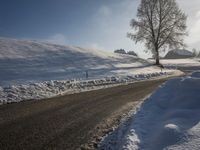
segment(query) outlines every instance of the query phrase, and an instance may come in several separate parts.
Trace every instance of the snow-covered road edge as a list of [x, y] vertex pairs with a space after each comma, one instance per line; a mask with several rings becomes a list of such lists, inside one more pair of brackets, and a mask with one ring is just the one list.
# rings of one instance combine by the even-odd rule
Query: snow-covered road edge
[[115, 76], [107, 77], [101, 79], [89, 80], [79, 80], [81, 81], [74, 80], [52, 81], [48, 81], [37, 83], [33, 83], [21, 85], [14, 85], [7, 87], [0, 87], [0, 105], [9, 103], [18, 102], [26, 100], [37, 100], [54, 97], [57, 96], [67, 94], [77, 93], [81, 92], [94, 90], [111, 87], [123, 84], [133, 83], [134, 82], [147, 80], [151, 80], [169, 77], [178, 76], [183, 75], [183, 73], [177, 70], [164, 70], [166, 71], [144, 74], [140, 74], [128, 76], [124, 76], [116, 77]]
[[162, 86], [150, 96], [145, 99], [142, 104], [138, 104], [137, 109], [134, 108], [128, 115], [127, 119], [120, 124], [119, 127], [105, 137], [103, 139], [99, 145], [99, 149], [110, 150], [140, 150], [138, 149], [147, 150], [154, 150], [158, 149], [171, 150], [182, 150], [187, 149], [200, 150], [200, 119], [199, 115], [200, 109], [199, 110], [200, 103], [199, 99], [200, 81], [200, 72], [195, 72], [191, 76], [172, 79], [163, 84]]

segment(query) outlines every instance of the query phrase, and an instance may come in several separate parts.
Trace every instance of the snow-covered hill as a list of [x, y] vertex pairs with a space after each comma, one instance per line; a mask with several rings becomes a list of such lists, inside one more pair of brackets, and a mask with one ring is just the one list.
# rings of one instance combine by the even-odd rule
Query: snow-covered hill
[[72, 46], [64, 46], [33, 41], [23, 41], [12, 39], [0, 38], [0, 104], [4, 103], [17, 102], [32, 99], [39, 99], [51, 97], [58, 95], [95, 89], [106, 88], [108, 84], [109, 86], [148, 79], [157, 78], [170, 75], [180, 75], [182, 72], [170, 69], [161, 69], [155, 66], [152, 66], [150, 62], [134, 56], [118, 54], [103, 51]]
[[189, 58], [194, 57], [193, 53], [187, 50], [181, 49], [174, 49], [176, 50], [172, 50], [170, 51], [166, 54], [165, 59], [176, 59]]
[[123, 55], [102, 51], [94, 49], [88, 49], [79, 47], [71, 46], [64, 46], [47, 43], [38, 42], [34, 41], [24, 41], [13, 39], [4, 38], [0, 38], [0, 86], [5, 85], [11, 84], [22, 83], [28, 81], [33, 81], [56, 80], [78, 78], [85, 78], [87, 70], [89, 78], [94, 78], [98, 75], [99, 76], [106, 76], [115, 74], [120, 72], [119, 69], [123, 70], [126, 69], [142, 67], [150, 65], [147, 61], [133, 56]]

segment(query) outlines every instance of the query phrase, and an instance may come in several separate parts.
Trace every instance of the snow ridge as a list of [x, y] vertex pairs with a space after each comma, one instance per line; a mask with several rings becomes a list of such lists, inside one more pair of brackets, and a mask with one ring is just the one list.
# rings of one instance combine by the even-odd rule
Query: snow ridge
[[158, 73], [141, 74], [138, 74], [130, 76], [124, 76], [118, 77], [114, 76], [102, 78], [103, 79], [87, 80], [54, 80], [35, 83], [24, 84], [18, 85], [13, 85], [6, 87], [0, 87], [0, 104], [12, 103], [13, 102], [18, 102], [26, 100], [37, 100], [41, 99], [48, 98], [64, 94], [68, 94], [98, 89], [105, 88], [117, 85], [122, 84], [130, 83], [143, 80], [152, 79], [173, 74], [173, 72], [162, 72]]

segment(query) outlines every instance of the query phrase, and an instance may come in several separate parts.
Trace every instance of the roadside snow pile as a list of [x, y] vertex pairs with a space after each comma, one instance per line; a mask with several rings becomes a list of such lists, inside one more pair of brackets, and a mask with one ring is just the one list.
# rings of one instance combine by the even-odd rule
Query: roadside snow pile
[[162, 150], [160, 149], [169, 150], [199, 150], [200, 148], [200, 93], [200, 72], [194, 73], [191, 77], [181, 78], [172, 79], [167, 82], [161, 87], [149, 98], [142, 104], [140, 108], [128, 121], [124, 123], [117, 129], [112, 133], [105, 138], [100, 145], [100, 149], [119, 150], [117, 149], [136, 150]]
[[29, 100], [33, 99], [35, 100], [52, 97], [55, 96], [65, 94], [76, 93], [78, 92], [91, 90], [109, 87], [112, 86], [125, 83], [129, 83], [137, 81], [139, 81], [147, 79], [152, 79], [173, 74], [173, 72], [161, 72], [159, 73], [139, 74], [130, 76], [112, 77], [108, 77], [100, 79], [92, 80], [84, 80], [80, 81], [74, 80], [52, 81], [54, 80], [37, 83], [32, 83], [21, 85], [14, 85], [7, 87], [0, 87], [0, 104], [15, 102], [19, 102], [25, 100]]

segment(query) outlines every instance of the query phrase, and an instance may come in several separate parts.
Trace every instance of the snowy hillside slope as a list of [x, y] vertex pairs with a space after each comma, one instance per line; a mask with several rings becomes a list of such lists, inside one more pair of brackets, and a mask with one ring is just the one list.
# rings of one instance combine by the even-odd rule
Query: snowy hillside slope
[[162, 150], [160, 149], [169, 150], [199, 150], [200, 148], [200, 97], [199, 93], [200, 89], [200, 72], [195, 72], [192, 76], [188, 77], [172, 79], [170, 80], [161, 87], [141, 105], [139, 109], [128, 121], [123, 124], [111, 134], [107, 136], [104, 140], [101, 145], [103, 149], [116, 150], [120, 149], [133, 150]]
[[180, 71], [171, 69], [161, 69], [155, 66], [152, 66], [151, 63], [145, 60], [134, 56], [117, 54], [93, 49], [88, 49], [72, 46], [64, 46], [46, 43], [31, 41], [23, 41], [12, 39], [0, 38], [0, 104], [15, 102], [19, 102], [24, 100], [49, 98], [57, 95], [85, 91], [94, 89], [105, 88], [109, 86], [148, 79], [153, 79], [161, 77], [174, 76], [183, 74]]
[[77, 78], [85, 78], [86, 71], [88, 71], [88, 76], [92, 78], [96, 78], [98, 76], [105, 76], [112, 75], [116, 74], [115, 70], [122, 69], [120, 70], [129, 69], [136, 69], [140, 67], [144, 67], [149, 65], [148, 61], [132, 56], [115, 54], [113, 53], [107, 52], [94, 49], [86, 49], [78, 47], [72, 46], [64, 46], [47, 43], [38, 42], [32, 41], [22, 41], [14, 39], [0, 38], [0, 86], [19, 83], [23, 83], [29, 81], [59, 80]]

